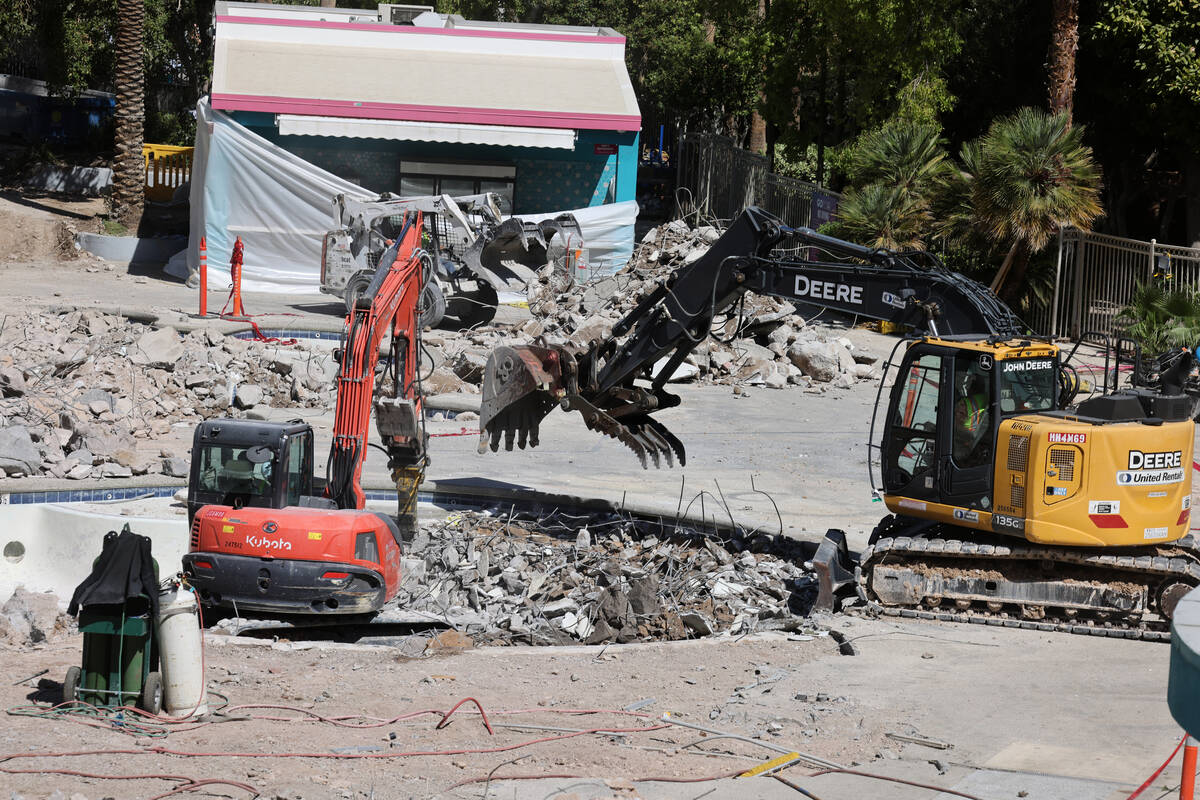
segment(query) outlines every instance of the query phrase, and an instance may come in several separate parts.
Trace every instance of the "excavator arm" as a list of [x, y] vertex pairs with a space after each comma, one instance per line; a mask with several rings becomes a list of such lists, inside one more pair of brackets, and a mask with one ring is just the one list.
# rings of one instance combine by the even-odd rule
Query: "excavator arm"
[[346, 331], [339, 362], [334, 432], [327, 468], [327, 495], [338, 508], [362, 509], [366, 503], [361, 483], [380, 347], [384, 337], [391, 334], [390, 366], [394, 396], [375, 401], [377, 424], [392, 470], [422, 469], [425, 457], [425, 440], [419, 425], [421, 417], [421, 396], [417, 389], [419, 346], [418, 303], [424, 284], [430, 273], [427, 255], [421, 249], [422, 213], [408, 211], [400, 234], [384, 254], [368, 288], [361, 294], [346, 321]]
[[552, 344], [497, 348], [487, 363], [483, 388], [480, 450], [537, 446], [540, 420], [556, 405], [580, 412], [589, 428], [617, 439], [633, 449], [644, 466], [686, 460], [682, 443], [651, 414], [679, 404], [679, 397], [666, 391], [664, 386], [688, 354], [707, 337], [715, 320], [749, 291], [916, 327], [936, 335], [1008, 338], [1026, 333], [1028, 327], [986, 287], [946, 268], [930, 253], [902, 253], [865, 247], [801, 228], [790, 228], [764, 210], [748, 207], [699, 260], [673, 273], [648, 294], [602, 339], [584, 348]]

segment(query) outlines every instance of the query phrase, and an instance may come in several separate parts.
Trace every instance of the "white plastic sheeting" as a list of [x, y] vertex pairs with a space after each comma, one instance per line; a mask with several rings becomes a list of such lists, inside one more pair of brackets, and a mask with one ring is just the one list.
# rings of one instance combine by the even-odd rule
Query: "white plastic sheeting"
[[[589, 279], [613, 274], [626, 265], [631, 257], [635, 234], [635, 224], [639, 208], [634, 200], [569, 211], [577, 218], [589, 256]], [[535, 222], [554, 217], [562, 211], [544, 214], [520, 214], [521, 219]]]
[[[372, 198], [373, 193], [313, 165], [246, 129], [202, 99], [197, 106], [197, 129], [190, 194], [191, 212], [189, 244], [185, 252], [168, 262], [166, 271], [181, 278], [198, 269], [200, 236], [206, 237], [209, 287], [215, 290], [230, 283], [229, 263], [234, 241], [239, 235], [244, 243], [243, 290], [282, 293], [319, 293], [322, 236], [334, 225], [332, 198], [340, 193]], [[625, 265], [632, 253], [637, 204], [628, 202], [571, 211], [579, 221], [595, 276], [610, 274]], [[534, 221], [563, 212], [520, 216]]]
[[206, 236], [210, 288], [229, 284], [229, 260], [235, 239], [240, 236], [244, 246], [243, 290], [293, 293], [318, 292], [322, 236], [333, 226], [333, 197], [337, 194], [371, 195], [367, 190], [320, 169], [249, 131], [202, 100], [197, 107], [197, 129], [190, 199], [192, 215], [187, 260], [189, 271], [198, 268], [199, 236]]

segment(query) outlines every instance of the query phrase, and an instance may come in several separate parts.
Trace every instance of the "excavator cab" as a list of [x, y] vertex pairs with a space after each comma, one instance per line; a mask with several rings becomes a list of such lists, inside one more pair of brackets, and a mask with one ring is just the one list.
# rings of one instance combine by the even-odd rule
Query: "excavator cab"
[[236, 508], [248, 507], [279, 508], [304, 504], [304, 498], [313, 499], [313, 435], [311, 427], [304, 423], [279, 424], [237, 419], [217, 419], [203, 422], [195, 429], [188, 489], [189, 525], [199, 509], [206, 505], [218, 505]]
[[1055, 409], [1058, 392], [1058, 352], [1055, 346], [1040, 342], [991, 343], [925, 339], [911, 345], [903, 356], [887, 409], [881, 446], [884, 493], [901, 497], [899, 504], [919, 512], [930, 502], [961, 508], [991, 511], [997, 435], [1003, 419]]

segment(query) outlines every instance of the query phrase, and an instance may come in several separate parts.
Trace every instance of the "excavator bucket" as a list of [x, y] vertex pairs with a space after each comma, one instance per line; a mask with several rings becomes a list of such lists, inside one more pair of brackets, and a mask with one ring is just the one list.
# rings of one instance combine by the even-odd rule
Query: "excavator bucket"
[[512, 450], [514, 442], [522, 449], [537, 446], [540, 422], [565, 394], [562, 378], [562, 364], [564, 352], [556, 348], [529, 346], [499, 346], [490, 356], [485, 369], [480, 412], [480, 436], [479, 452], [483, 454], [489, 447], [493, 452], [498, 451], [502, 438], [505, 450]]
[[538, 446], [540, 421], [557, 405], [568, 411], [579, 411], [588, 428], [618, 440], [634, 451], [645, 469], [651, 460], [655, 467], [686, 463], [685, 451], [681, 441], [663, 425], [646, 413], [621, 414], [598, 407], [581, 394], [573, 391], [564, 378], [564, 365], [574, 365], [574, 356], [564, 348], [531, 346], [500, 346], [494, 351], [485, 367], [480, 414], [480, 454], [490, 448], [494, 453], [503, 444], [505, 450]]

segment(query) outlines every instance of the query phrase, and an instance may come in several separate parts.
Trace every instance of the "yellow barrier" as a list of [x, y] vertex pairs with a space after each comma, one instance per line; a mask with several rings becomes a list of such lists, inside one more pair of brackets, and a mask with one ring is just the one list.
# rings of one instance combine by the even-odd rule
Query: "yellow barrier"
[[153, 144], [144, 144], [143, 153], [145, 164], [145, 197], [149, 200], [160, 202], [170, 201], [176, 189], [190, 179], [194, 147], [188, 147]]

